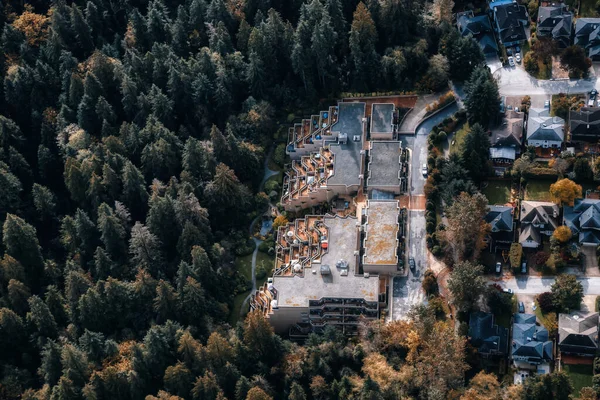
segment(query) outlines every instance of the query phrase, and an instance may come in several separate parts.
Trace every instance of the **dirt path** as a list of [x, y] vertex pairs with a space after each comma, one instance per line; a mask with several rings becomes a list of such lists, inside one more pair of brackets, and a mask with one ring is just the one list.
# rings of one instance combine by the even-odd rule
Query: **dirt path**
[[[257, 222], [262, 218], [263, 215], [261, 211], [251, 222], [249, 228], [249, 233], [254, 242], [255, 246], [252, 256], [252, 266], [251, 270], [252, 282], [252, 288], [249, 295], [245, 299], [240, 309], [240, 317], [244, 316], [244, 311], [252, 293], [253, 293], [257, 290], [256, 283], [256, 262], [258, 250], [260, 245], [263, 241], [253, 236], [254, 228]], [[258, 192], [262, 191], [267, 180], [271, 177], [279, 173], [279, 171], [274, 171], [268, 168], [268, 162], [274, 149], [272, 146], [264, 161], [264, 173], [263, 178], [259, 186]], [[269, 202], [268, 207], [272, 208], [275, 206]]]

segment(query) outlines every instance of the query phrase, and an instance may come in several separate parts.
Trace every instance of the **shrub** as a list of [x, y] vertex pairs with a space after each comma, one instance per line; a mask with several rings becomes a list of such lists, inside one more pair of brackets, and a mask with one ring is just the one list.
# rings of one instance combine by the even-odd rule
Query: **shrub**
[[599, 374], [600, 374], [600, 357], [596, 357], [594, 360], [593, 367], [594, 375]]
[[443, 254], [442, 248], [438, 245], [436, 245], [432, 247], [431, 251], [432, 255], [436, 257], [437, 258], [441, 257]]
[[538, 305], [543, 313], [547, 313], [553, 311], [554, 309], [554, 297], [551, 292], [543, 292], [537, 296], [537, 299]]
[[595, 311], [600, 311], [600, 296], [597, 296], [595, 302]]
[[518, 243], [512, 243], [510, 248], [509, 255], [510, 263], [513, 269], [514, 268], [519, 268], [523, 252], [522, 245]]
[[430, 310], [432, 310], [437, 319], [441, 319], [445, 317], [445, 312], [444, 308], [443, 299], [439, 297], [435, 297], [431, 299], [430, 298], [428, 306]]
[[543, 251], [539, 251], [533, 256], [532, 261], [533, 262], [535, 266], [544, 266], [548, 260], [550, 255], [547, 253]]
[[428, 114], [432, 113], [445, 106], [455, 101], [455, 96], [453, 92], [449, 91], [441, 96], [438, 100], [426, 105], [426, 110], [427, 114]]
[[285, 160], [286, 155], [285, 152], [286, 145], [282, 143], [278, 144], [274, 151], [273, 156], [273, 160], [278, 166], [283, 167]]
[[439, 289], [438, 286], [437, 279], [435, 274], [432, 270], [428, 269], [424, 272], [424, 277], [422, 283], [422, 287], [426, 294], [437, 294]]

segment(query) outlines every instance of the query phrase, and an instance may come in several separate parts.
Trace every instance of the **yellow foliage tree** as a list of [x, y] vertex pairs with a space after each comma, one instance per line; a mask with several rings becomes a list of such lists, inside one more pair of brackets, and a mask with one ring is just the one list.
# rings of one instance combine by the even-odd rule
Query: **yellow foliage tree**
[[555, 183], [550, 185], [550, 193], [554, 201], [558, 204], [573, 206], [575, 198], [582, 198], [582, 187], [569, 179], [566, 178], [559, 180]]
[[275, 230], [279, 228], [280, 226], [284, 226], [288, 224], [288, 221], [286, 217], [282, 215], [280, 215], [276, 217], [273, 223], [273, 227]]
[[497, 377], [493, 374], [489, 374], [481, 371], [470, 382], [469, 388], [459, 400], [489, 400], [501, 398], [500, 387]]
[[565, 243], [569, 241], [572, 237], [572, 233], [569, 227], [565, 226], [560, 226], [554, 231], [553, 236], [556, 239], [561, 243]]
[[29, 45], [34, 46], [38, 46], [45, 41], [48, 35], [48, 28], [49, 18], [44, 15], [33, 13], [29, 7], [28, 9], [21, 14], [13, 23], [13, 27], [17, 30], [22, 32], [25, 36]]

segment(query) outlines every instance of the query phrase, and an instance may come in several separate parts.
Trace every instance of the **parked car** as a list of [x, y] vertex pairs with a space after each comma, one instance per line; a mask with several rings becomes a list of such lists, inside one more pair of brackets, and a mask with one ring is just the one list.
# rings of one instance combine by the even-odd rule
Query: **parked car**
[[497, 274], [500, 274], [502, 269], [502, 266], [500, 262], [497, 262], [496, 265], [495, 270]]
[[414, 270], [416, 266], [415, 261], [413, 257], [410, 257], [409, 260], [409, 266], [411, 270]]
[[595, 99], [590, 97], [590, 100], [589, 98], [587, 106], [590, 107], [594, 107], [595, 101]]
[[522, 264], [521, 269], [521, 273], [523, 274], [527, 273], [527, 265], [526, 261], [523, 261]]
[[518, 303], [518, 312], [521, 313], [525, 313], [525, 309], [524, 304], [522, 301]]
[[508, 47], [507, 49], [506, 47], [506, 52], [508, 56], [512, 56], [512, 48]]
[[508, 288], [504, 288], [503, 291], [505, 293], [511, 294], [512, 296], [513, 292], [512, 289]]
[[550, 100], [546, 100], [544, 104], [544, 108], [546, 108], [550, 109]]
[[514, 58], [511, 56], [508, 57], [508, 62], [510, 67], [515, 67], [515, 65]]
[[521, 55], [520, 53], [516, 53], [515, 58], [515, 59], [517, 63], [521, 63]]
[[425, 162], [422, 166], [422, 174], [425, 178], [427, 176], [428, 172], [427, 164]]
[[515, 51], [518, 53], [522, 52], [521, 51], [520, 46], [516, 45], [518, 46], [515, 46]]

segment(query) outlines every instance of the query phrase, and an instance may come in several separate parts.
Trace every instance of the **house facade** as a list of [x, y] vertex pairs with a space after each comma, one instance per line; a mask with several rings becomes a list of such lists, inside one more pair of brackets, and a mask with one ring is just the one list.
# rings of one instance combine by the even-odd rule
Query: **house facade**
[[544, 327], [536, 325], [536, 316], [532, 314], [517, 313], [513, 317], [511, 352], [511, 356], [514, 366], [519, 369], [533, 370], [538, 373], [544, 373], [550, 370], [550, 364], [553, 359], [553, 342], [549, 340], [549, 336], [548, 332]]
[[524, 28], [529, 25], [529, 16], [526, 7], [515, 2], [497, 1], [490, 3], [490, 8], [495, 23], [494, 27], [499, 40], [505, 47], [508, 47], [521, 44], [528, 39]]
[[528, 201], [521, 201], [520, 212], [521, 231], [519, 237], [519, 243], [525, 248], [537, 248], [542, 244], [543, 236], [551, 236], [559, 224], [559, 218], [560, 208], [555, 204], [550, 202]]
[[598, 313], [587, 313], [578, 311], [570, 314], [559, 314], [558, 329], [558, 346], [561, 354], [569, 355], [579, 357], [594, 357], [598, 349], [598, 329], [599, 317]]
[[591, 143], [597, 143], [600, 139], [600, 108], [583, 107], [578, 111], [571, 111], [569, 121], [569, 129], [571, 141], [577, 141]]
[[538, 37], [547, 37], [555, 40], [559, 47], [564, 48], [568, 47], [571, 43], [573, 15], [567, 10], [567, 6], [563, 4], [550, 6], [539, 7], [538, 14], [538, 21], [536, 31]]
[[527, 145], [543, 148], [561, 148], [564, 138], [564, 126], [565, 122], [562, 118], [554, 116], [550, 116], [550, 110], [546, 108], [531, 108], [529, 111], [529, 116], [527, 126], [527, 135], [526, 137]]
[[596, 199], [575, 199], [574, 206], [563, 206], [563, 224], [570, 228], [573, 235], [581, 245], [588, 246], [597, 246], [600, 242], [600, 200]]
[[469, 10], [457, 14], [457, 27], [462, 36], [467, 36], [471, 35], [478, 43], [485, 55], [495, 55], [498, 51], [498, 47], [494, 36], [493, 29], [488, 16], [484, 15], [474, 16], [473, 10]]
[[594, 62], [600, 60], [600, 18], [580, 18], [576, 20], [575, 29], [574, 44], [584, 48], [589, 58], [591, 58]]
[[509, 206], [495, 205], [490, 205], [488, 211], [484, 219], [490, 226], [490, 233], [487, 241], [491, 252], [494, 252], [498, 249], [508, 249], [513, 241], [514, 237], [513, 208]]

